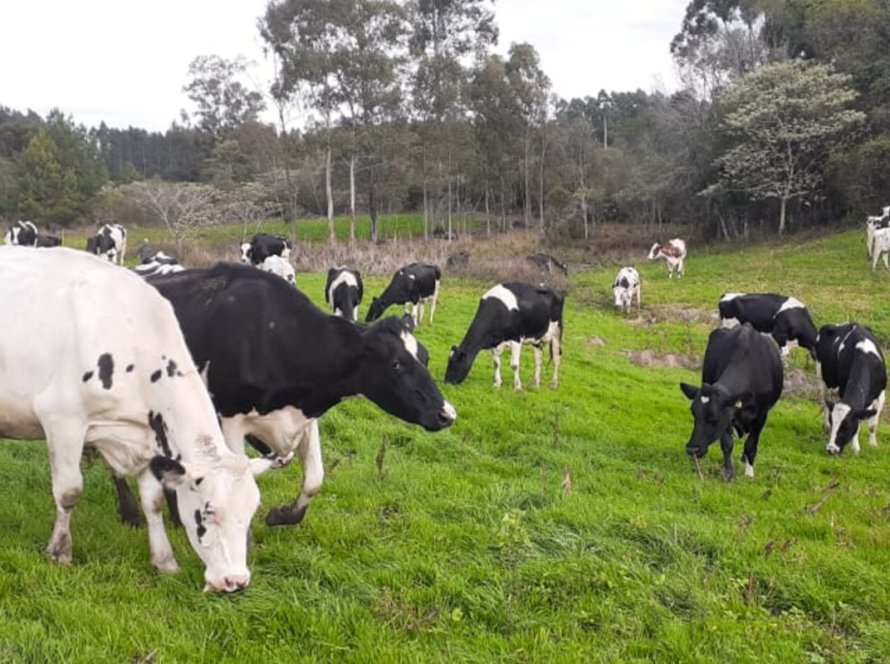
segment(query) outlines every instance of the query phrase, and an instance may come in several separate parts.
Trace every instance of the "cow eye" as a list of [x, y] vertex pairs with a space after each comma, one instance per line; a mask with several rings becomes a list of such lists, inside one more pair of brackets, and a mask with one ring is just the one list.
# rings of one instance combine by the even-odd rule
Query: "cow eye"
[[402, 370], [402, 365], [400, 361], [395, 359], [392, 363], [392, 369], [398, 372]]

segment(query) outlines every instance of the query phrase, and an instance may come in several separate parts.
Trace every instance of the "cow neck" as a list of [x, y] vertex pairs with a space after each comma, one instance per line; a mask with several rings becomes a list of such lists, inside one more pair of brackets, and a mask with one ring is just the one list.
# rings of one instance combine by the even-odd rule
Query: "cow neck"
[[[877, 397], [880, 390], [873, 394], [873, 383], [872, 378], [875, 373], [872, 364], [878, 362], [878, 358], [857, 350], [843, 391], [842, 402], [854, 409], [863, 409], [869, 406]], [[882, 365], [879, 370], [883, 373], [884, 369]]]
[[466, 352], [469, 357], [473, 358], [483, 349], [493, 348], [503, 341], [502, 335], [495, 334], [495, 323], [505, 323], [504, 316], [498, 314], [510, 314], [503, 305], [497, 306], [489, 305], [488, 299], [484, 299], [481, 303], [459, 347], [462, 350]]

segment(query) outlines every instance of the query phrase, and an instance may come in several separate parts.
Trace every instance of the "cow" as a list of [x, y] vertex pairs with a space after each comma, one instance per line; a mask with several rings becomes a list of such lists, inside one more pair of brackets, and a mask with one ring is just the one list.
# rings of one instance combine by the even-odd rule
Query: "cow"
[[876, 432], [881, 412], [884, 406], [887, 380], [885, 360], [876, 337], [868, 327], [852, 322], [838, 325], [825, 325], [819, 329], [817, 344], [817, 369], [827, 390], [836, 390], [840, 398], [837, 402], [825, 399], [825, 423], [830, 436], [825, 450], [830, 454], [839, 454], [849, 442], [855, 454], [861, 451], [858, 440], [861, 420], [868, 420], [869, 444], [872, 448], [877, 446]]
[[710, 445], [719, 438], [724, 456], [724, 471], [727, 481], [734, 478], [734, 470], [732, 461], [733, 441], [733, 430], [740, 436], [748, 434], [742, 455], [746, 477], [754, 478], [754, 465], [759, 439], [769, 412], [781, 396], [783, 385], [783, 369], [776, 343], [759, 333], [748, 322], [732, 329], [720, 328], [710, 332], [702, 369], [702, 385], [698, 387], [685, 383], [679, 384], [682, 391], [690, 401], [694, 424], [692, 433], [686, 445], [686, 452], [697, 459], [706, 455]]
[[275, 276], [247, 266], [221, 263], [210, 268], [189, 270], [148, 280], [172, 304], [193, 359], [201, 371], [221, 420], [223, 436], [233, 451], [242, 453], [247, 436], [284, 458], [296, 450], [304, 468], [302, 492], [293, 503], [272, 509], [265, 520], [271, 525], [297, 524], [303, 519], [312, 496], [320, 490], [324, 475], [317, 419], [344, 398], [361, 394], [390, 414], [434, 432], [454, 423], [457, 413], [445, 399], [418, 358], [418, 342], [398, 318], [390, 317], [366, 327], [323, 312], [299, 291]]
[[16, 324], [0, 326], [0, 438], [46, 438], [57, 517], [46, 551], [56, 562], [72, 562], [71, 513], [82, 492], [81, 457], [85, 446], [98, 450], [116, 475], [137, 475], [147, 523], [152, 564], [162, 573], [175, 573], [178, 569], [159, 509], [163, 486], [175, 490], [189, 541], [205, 565], [205, 590], [231, 592], [245, 588], [251, 579], [246, 560], [248, 525], [260, 502], [254, 474], [272, 466], [266, 458], [252, 461], [227, 449], [210, 397], [192, 361], [170, 304], [140, 277], [70, 248], [37, 253], [16, 247], [0, 247], [0, 280], [4, 285], [4, 315]]
[[563, 330], [564, 294], [545, 286], [514, 282], [498, 284], [483, 294], [474, 317], [460, 345], [451, 348], [444, 381], [458, 385], [465, 380], [478, 353], [483, 349], [491, 349], [494, 363], [494, 387], [501, 387], [500, 356], [506, 346], [510, 348], [515, 391], [522, 389], [519, 370], [522, 343], [533, 345], [535, 360], [535, 387], [540, 385], [543, 345], [549, 345], [553, 368], [551, 389], [558, 388], [558, 375], [561, 357], [561, 341]]
[[127, 242], [127, 231], [121, 224], [104, 224], [95, 235], [87, 239], [86, 246], [87, 252], [104, 258], [111, 263], [122, 265], [126, 254]]
[[279, 256], [284, 259], [289, 259], [292, 246], [290, 241], [283, 236], [275, 236], [265, 233], [257, 233], [251, 238], [250, 242], [242, 243], [240, 247], [242, 263], [257, 266], [261, 264], [270, 256], [274, 255]]
[[260, 263], [256, 267], [263, 271], [276, 275], [292, 285], [296, 286], [295, 270], [287, 258], [274, 254], [267, 257]]
[[867, 241], [867, 248], [871, 259], [873, 255], [873, 241], [875, 231], [882, 229], [890, 228], [890, 206], [885, 206], [882, 211], [882, 215], [878, 216], [868, 216], [866, 221]]
[[132, 269], [140, 276], [144, 278], [158, 275], [178, 272], [186, 269], [176, 259], [168, 255], [162, 251], [157, 251], [153, 255], [141, 250], [145, 245], [141, 248], [139, 254], [141, 259], [141, 263]]
[[8, 245], [29, 246], [33, 247], [37, 245], [38, 231], [36, 226], [33, 222], [20, 220], [11, 225], [4, 237], [4, 243]]
[[796, 298], [772, 293], [762, 294], [724, 293], [717, 304], [723, 327], [732, 327], [741, 323], [749, 323], [759, 332], [771, 335], [780, 348], [783, 359], [786, 359], [789, 351], [788, 342], [795, 341], [816, 359], [816, 346], [817, 330], [805, 305]]
[[341, 266], [329, 269], [325, 286], [325, 299], [334, 314], [354, 322], [358, 320], [358, 311], [363, 295], [363, 284], [359, 270]]
[[431, 300], [429, 322], [433, 322], [434, 315], [440, 288], [441, 273], [439, 267], [435, 265], [416, 263], [412, 263], [401, 268], [394, 274], [389, 284], [379, 298], [373, 297], [365, 322], [372, 322], [380, 318], [388, 307], [394, 304], [401, 304], [410, 305], [411, 313], [416, 325], [422, 321], [423, 315], [423, 302]]
[[568, 267], [563, 263], [551, 255], [542, 253], [537, 253], [526, 256], [526, 260], [535, 266], [539, 271], [547, 273], [554, 273], [559, 272], [568, 277]]
[[647, 257], [650, 260], [665, 259], [667, 263], [669, 278], [672, 278], [676, 271], [679, 278], [685, 275], [685, 261], [687, 254], [687, 250], [685, 241], [679, 238], [670, 239], [666, 244], [655, 243], [651, 248]]
[[878, 228], [873, 231], [870, 248], [870, 253], [872, 261], [872, 270], [875, 271], [878, 261], [882, 257], [886, 269], [890, 270], [890, 263], [888, 263], [888, 255], [890, 255], [890, 227]]
[[613, 283], [614, 306], [623, 308], [626, 314], [630, 314], [634, 297], [635, 297], [638, 305], [638, 314], [641, 310], [641, 284], [640, 277], [636, 269], [632, 267], [624, 267], [619, 270]]
[[38, 233], [37, 235], [36, 242], [34, 246], [40, 248], [49, 248], [62, 246], [62, 239], [57, 236], [48, 234]]

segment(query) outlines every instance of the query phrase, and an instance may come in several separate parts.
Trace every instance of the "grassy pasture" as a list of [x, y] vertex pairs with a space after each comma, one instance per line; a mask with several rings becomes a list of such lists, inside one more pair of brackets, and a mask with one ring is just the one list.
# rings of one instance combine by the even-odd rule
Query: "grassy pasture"
[[[454, 427], [433, 435], [396, 421], [359, 398], [339, 405], [321, 420], [327, 477], [302, 526], [275, 530], [262, 523], [267, 509], [297, 494], [300, 474], [295, 466], [261, 478], [264, 505], [255, 522], [251, 588], [236, 597], [203, 596], [201, 566], [181, 531], [170, 533], [183, 573], [160, 578], [148, 563], [147, 536], [117, 523], [112, 486], [101, 463], [85, 463], [85, 493], [72, 518], [75, 565], [60, 568], [41, 556], [52, 526], [53, 508], [45, 446], [40, 442], [3, 441], [0, 458], [0, 661], [209, 661], [622, 661], [890, 661], [890, 427], [879, 430], [879, 449], [828, 458], [815, 400], [786, 394], [773, 411], [762, 438], [754, 480], [721, 481], [719, 445], [702, 461], [702, 482], [682, 450], [692, 426], [687, 403], [676, 384], [699, 381], [697, 370], [637, 366], [627, 355], [634, 350], [701, 358], [719, 295], [727, 290], [793, 293], [809, 305], [817, 325], [852, 318], [871, 325], [885, 344], [890, 340], [890, 276], [868, 268], [861, 233], [731, 251], [692, 247], [685, 280], [668, 281], [664, 263], [640, 264], [644, 304], [642, 321], [612, 311], [609, 287], [617, 267], [574, 275], [567, 303], [562, 382], [558, 392], [531, 386], [531, 352], [523, 353], [524, 392], [513, 393], [507, 366], [504, 389], [494, 391], [488, 354], [480, 355], [465, 385], [442, 387], [460, 414]], [[449, 347], [459, 341], [488, 283], [446, 280], [435, 324], [421, 326], [417, 335], [431, 351], [431, 371], [441, 379]], [[320, 304], [324, 275], [299, 274], [299, 286]], [[801, 351], [793, 351], [792, 371], [813, 377], [813, 367]], [[384, 286], [384, 278], [366, 279], [367, 300]]]

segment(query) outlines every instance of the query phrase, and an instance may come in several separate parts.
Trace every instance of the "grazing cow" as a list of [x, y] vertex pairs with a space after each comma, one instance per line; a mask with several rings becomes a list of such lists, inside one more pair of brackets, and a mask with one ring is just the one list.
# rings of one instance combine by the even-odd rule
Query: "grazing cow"
[[831, 454], [839, 454], [848, 443], [852, 443], [853, 452], [858, 454], [860, 450], [858, 439], [861, 420], [868, 420], [869, 446], [877, 447], [876, 431], [881, 412], [884, 406], [887, 377], [884, 357], [875, 336], [868, 327], [854, 323], [827, 325], [820, 328], [817, 341], [818, 371], [826, 388], [837, 391], [841, 400], [835, 402], [825, 399], [825, 424], [830, 433], [826, 451]]
[[284, 259], [289, 259], [292, 246], [290, 241], [283, 236], [275, 236], [264, 233], [258, 233], [254, 235], [249, 243], [243, 243], [240, 245], [241, 253], [241, 262], [247, 264], [258, 266], [262, 264], [269, 256], [279, 256]]
[[883, 257], [883, 261], [886, 269], [890, 270], [890, 264], [888, 264], [888, 255], [890, 255], [890, 227], [877, 228], [872, 235], [870, 250], [872, 261], [872, 268], [875, 272], [879, 258]]
[[41, 248], [48, 248], [62, 246], [62, 240], [60, 237], [53, 235], [38, 233], [36, 240], [35, 246]]
[[256, 267], [263, 271], [273, 274], [283, 279], [296, 287], [295, 271], [288, 259], [279, 255], [273, 255], [268, 256], [259, 264]]
[[795, 298], [776, 294], [754, 294], [728, 293], [722, 295], [718, 303], [719, 314], [724, 327], [731, 327], [745, 322], [749, 323], [759, 332], [771, 335], [780, 347], [783, 359], [788, 356], [788, 341], [795, 341], [816, 359], [816, 347], [817, 331], [805, 305]]
[[112, 263], [122, 265], [126, 254], [127, 242], [127, 231], [121, 224], [105, 224], [100, 228], [95, 236], [88, 238], [86, 245], [87, 252], [104, 258]]
[[163, 485], [176, 491], [188, 538], [205, 565], [206, 589], [230, 592], [244, 588], [251, 579], [246, 560], [247, 527], [259, 503], [259, 492], [251, 470], [266, 470], [272, 463], [262, 458], [254, 462], [227, 449], [211, 400], [191, 359], [170, 304], [142, 279], [71, 249], [36, 252], [14, 247], [0, 248], [0, 280], [4, 285], [4, 317], [16, 324], [0, 326], [0, 437], [47, 439], [56, 518], [47, 551], [57, 562], [72, 561], [71, 512], [82, 492], [81, 457], [85, 446], [96, 448], [117, 475], [137, 475], [148, 528], [152, 563], [162, 572], [171, 573], [178, 569], [159, 509]]
[[142, 263], [132, 268], [138, 275], [144, 278], [165, 274], [173, 273], [181, 271], [185, 269], [176, 259], [168, 255], [162, 251], [158, 251], [151, 255], [146, 252], [142, 251], [142, 246], [139, 253]]
[[3, 238], [6, 245], [33, 246], [37, 246], [38, 231], [36, 225], [30, 221], [16, 221], [9, 229]]
[[719, 438], [724, 456], [724, 470], [727, 481], [735, 477], [732, 460], [733, 430], [740, 436], [748, 434], [742, 455], [746, 477], [754, 477], [754, 465], [759, 438], [770, 410], [781, 396], [783, 385], [783, 370], [777, 347], [773, 341], [760, 334], [748, 323], [731, 329], [716, 329], [710, 334], [702, 368], [702, 384], [700, 388], [684, 383], [680, 383], [681, 391], [692, 401], [691, 410], [694, 420], [694, 428], [686, 447], [687, 454], [700, 458], [706, 454], [710, 445]]
[[465, 380], [478, 353], [483, 349], [491, 349], [495, 368], [494, 387], [501, 387], [500, 356], [505, 347], [510, 347], [515, 390], [522, 390], [519, 370], [521, 345], [525, 343], [533, 345], [535, 360], [535, 387], [540, 385], [543, 345], [549, 345], [553, 368], [551, 388], [557, 389], [562, 345], [564, 294], [541, 285], [537, 286], [523, 283], [505, 283], [496, 285], [482, 296], [475, 315], [464, 338], [459, 346], [452, 347], [445, 375], [445, 382], [459, 384]]
[[221, 421], [226, 443], [237, 452], [243, 451], [246, 435], [285, 457], [296, 450], [305, 469], [301, 494], [292, 504], [273, 509], [266, 518], [270, 525], [293, 524], [302, 521], [311, 497], [319, 491], [324, 477], [317, 419], [345, 397], [361, 394], [392, 415], [433, 432], [451, 425], [457, 416], [453, 407], [444, 399], [427, 370], [418, 361], [418, 342], [396, 317], [387, 318], [371, 326], [360, 326], [321, 311], [302, 293], [275, 276], [245, 266], [222, 263], [208, 269], [194, 269], [154, 278], [151, 282], [172, 304], [191, 354], [205, 380]]
[[393, 276], [389, 284], [379, 298], [373, 297], [365, 322], [371, 322], [380, 318], [388, 307], [394, 304], [411, 304], [411, 313], [416, 325], [422, 321], [423, 315], [423, 303], [427, 300], [431, 300], [429, 322], [433, 322], [440, 286], [441, 272], [437, 265], [413, 263], [399, 269]]
[[568, 277], [568, 267], [557, 259], [551, 255], [542, 253], [536, 253], [531, 255], [526, 256], [526, 260], [530, 262], [542, 272], [549, 273], [559, 272]]
[[353, 322], [358, 321], [358, 311], [363, 295], [363, 284], [359, 270], [344, 267], [329, 268], [325, 288], [325, 295], [327, 303], [335, 315], [343, 317]]
[[685, 241], [678, 238], [670, 239], [665, 245], [654, 243], [647, 257], [650, 260], [665, 259], [667, 263], [669, 278], [673, 278], [674, 272], [678, 273], [678, 278], [684, 276], [685, 272], [685, 259], [687, 255], [687, 250]]
[[637, 270], [632, 267], [623, 267], [618, 273], [613, 284], [614, 303], [616, 307], [620, 307], [624, 309], [626, 314], [630, 313], [634, 297], [636, 297], [638, 308], [638, 314], [641, 310], [641, 282]]

